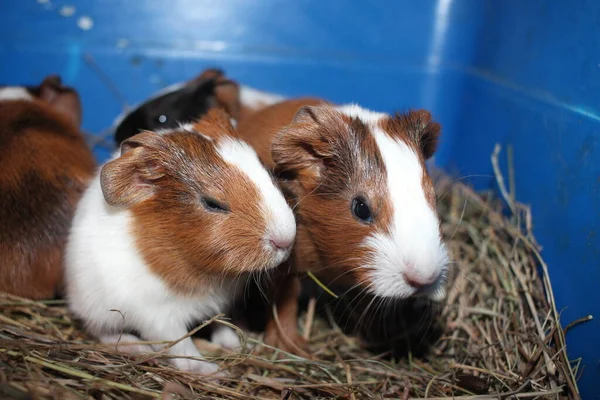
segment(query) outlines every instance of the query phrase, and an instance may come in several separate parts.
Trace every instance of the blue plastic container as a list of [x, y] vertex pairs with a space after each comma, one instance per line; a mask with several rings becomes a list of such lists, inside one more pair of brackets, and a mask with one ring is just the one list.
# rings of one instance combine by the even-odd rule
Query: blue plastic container
[[[97, 134], [108, 128], [124, 104], [105, 81], [107, 76], [131, 105], [167, 84], [190, 78], [206, 67], [219, 65], [232, 77], [257, 88], [292, 95], [317, 94], [338, 102], [356, 101], [370, 108], [387, 111], [412, 107], [428, 107], [445, 128], [436, 163], [481, 188], [495, 186], [489, 158], [495, 143], [514, 146], [517, 199], [532, 205], [536, 234], [549, 266], [563, 325], [590, 313], [597, 318], [570, 331], [567, 338], [570, 358], [584, 357], [585, 370], [580, 386], [584, 399], [600, 398], [600, 344], [600, 101], [600, 1], [507, 0], [370, 1], [323, 0], [219, 0], [128, 1], [124, 0], [0, 0], [0, 81], [34, 83], [49, 73], [57, 73], [80, 90], [84, 104], [84, 129]], [[105, 158], [107, 150], [97, 149], [98, 158]]]

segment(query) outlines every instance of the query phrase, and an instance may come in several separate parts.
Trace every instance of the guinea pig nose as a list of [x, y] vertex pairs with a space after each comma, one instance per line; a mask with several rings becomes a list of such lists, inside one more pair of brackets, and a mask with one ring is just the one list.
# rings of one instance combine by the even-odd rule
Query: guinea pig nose
[[411, 272], [404, 272], [403, 275], [405, 282], [409, 285], [414, 288], [419, 289], [432, 284], [436, 281], [438, 275], [434, 274], [428, 277], [424, 277], [418, 274]]
[[276, 249], [286, 250], [292, 246], [294, 240], [295, 239], [282, 236], [275, 236], [270, 238], [270, 242], [272, 246]]

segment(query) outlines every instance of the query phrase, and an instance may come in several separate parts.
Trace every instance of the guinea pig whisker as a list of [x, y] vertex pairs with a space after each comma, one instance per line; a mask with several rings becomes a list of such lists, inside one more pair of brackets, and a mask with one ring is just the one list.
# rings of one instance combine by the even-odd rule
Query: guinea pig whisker
[[303, 200], [312, 194], [322, 185], [324, 181], [321, 181], [312, 191], [303, 197], [299, 199], [292, 209], [293, 212]]
[[345, 296], [350, 292], [355, 289], [359, 287], [364, 283], [362, 282], [358, 282], [345, 291], [340, 295], [338, 296], [341, 298]]
[[267, 288], [273, 288], [275, 285], [271, 274], [270, 271], [267, 271], [261, 270], [259, 274], [259, 278], [260, 282], [263, 286], [264, 297], [265, 297], [267, 292], [264, 287], [265, 284]]
[[[235, 281], [234, 293], [238, 294], [238, 286], [240, 282], [241, 279], [236, 278]], [[246, 281], [248, 281], [247, 279]]]
[[259, 291], [259, 292], [264, 299], [265, 296], [265, 292], [262, 286], [262, 273], [260, 270], [257, 274], [253, 274], [253, 279]]
[[[348, 258], [331, 263], [326, 266], [326, 268], [336, 267], [340, 265], [349, 263], [351, 261], [360, 261], [361, 259], [354, 257], [350, 258]], [[362, 268], [362, 266], [359, 266], [359, 268]]]
[[[382, 321], [387, 321], [392, 308], [390, 304], [395, 304], [394, 303], [391, 298], [384, 298], [381, 304]], [[384, 323], [383, 326], [384, 333], [384, 337], [387, 337], [388, 333], [387, 328], [388, 330], [388, 323]]]
[[[494, 178], [494, 176], [493, 175], [485, 174], [471, 174], [467, 175], [464, 175], [456, 178], [449, 181], [445, 181], [443, 182], [444, 188], [451, 185], [456, 182], [466, 180], [464, 179], [473, 178]], [[444, 197], [439, 198], [441, 197], [439, 192], [437, 196], [438, 201], [442, 201], [450, 192], [450, 190], [446, 190], [442, 193]]]
[[[429, 304], [428, 302], [426, 309], [426, 313], [428, 325], [427, 328], [424, 333], [430, 332], [434, 323], [434, 311], [433, 307], [430, 302]], [[425, 340], [426, 335], [422, 335], [423, 342]], [[421, 342], [422, 345], [424, 343], [422, 342]]]
[[[353, 299], [347, 304], [344, 310], [345, 314], [347, 311], [347, 318], [346, 323], [344, 326], [344, 330], [347, 331], [349, 322], [355, 323], [355, 329], [359, 326], [355, 317], [356, 311], [358, 307], [362, 302], [365, 297], [364, 294], [366, 287]], [[356, 301], [354, 308], [350, 306]]]
[[[341, 305], [343, 305], [348, 308], [351, 307], [354, 302], [358, 302], [357, 305], [363, 297], [360, 296], [367, 290], [368, 290], [368, 287], [364, 287], [346, 303], [342, 304], [342, 301], [338, 302], [338, 303], [334, 309], [334, 311]], [[361, 286], [361, 283], [358, 283], [352, 287], [342, 294], [339, 298], [343, 300], [345, 300], [344, 296], [349, 292]], [[354, 310], [352, 310], [351, 313], [352, 314]]]
[[[364, 266], [360, 265], [356, 267], [355, 267], [340, 274], [335, 278], [331, 281], [330, 280], [329, 285], [333, 284], [336, 281], [343, 276], [360, 269], [364, 269]], [[328, 268], [334, 267], [340, 265], [346, 264], [351, 261], [360, 261], [360, 259], [356, 258], [350, 258], [352, 259], [343, 260], [339, 262], [331, 264], [328, 265]]]
[[266, 293], [263, 288], [261, 284], [262, 278], [262, 271], [260, 271], [258, 275], [253, 274], [253, 278], [260, 293], [263, 298], [263, 299], [267, 299], [267, 297]]
[[260, 272], [262, 278], [263, 275], [265, 277], [266, 285], [272, 286], [274, 285], [273, 276], [271, 272], [272, 271], [264, 271], [264, 270]]
[[[428, 307], [426, 307], [425, 313], [424, 313], [420, 316], [416, 331], [419, 332], [424, 328], [426, 322], [428, 321], [429, 317], [429, 312], [430, 308]], [[428, 328], [426, 329], [429, 329], [429, 325]]]
[[243, 294], [242, 301], [243, 299], [243, 304], [246, 305], [247, 303], [246, 304], [249, 294], [250, 296], [250, 287], [252, 280], [256, 279], [255, 278], [253, 273], [251, 273], [251, 279], [248, 279], [245, 281]]
[[466, 179], [473, 178], [494, 178], [494, 175], [490, 174], [466, 174], [468, 175], [464, 175], [456, 177], [455, 178], [448, 181], [444, 180], [444, 185], [448, 185], [448, 186], [456, 182], [462, 181]]
[[[460, 277], [466, 280], [472, 284], [476, 286], [480, 282], [475, 281], [471, 276], [462, 272], [458, 269], [457, 268], [456, 277], [456, 278]], [[446, 277], [446, 284], [448, 284], [450, 283], [447, 276]]]
[[323, 196], [327, 196], [336, 195], [340, 193], [328, 192], [319, 192], [321, 193], [316, 193], [308, 194], [304, 196], [304, 200], [306, 198], [312, 197]]
[[363, 322], [366, 316], [369, 315], [374, 315], [374, 313], [370, 313], [371, 308], [373, 304], [376, 300], [378, 300], [377, 296], [373, 296], [373, 297], [366, 307], [358, 321], [357, 325], [360, 326]]
[[[357, 308], [365, 297], [366, 297], [368, 293], [367, 290], [371, 287], [368, 285], [366, 285], [353, 300], [352, 299], [348, 305], [349, 308], [352, 304], [352, 303], [356, 301], [355, 305], [352, 309], [349, 315], [352, 316], [355, 312]], [[361, 317], [358, 322], [357, 325], [358, 327], [360, 324], [360, 320], [363, 318]], [[347, 321], [345, 328], [346, 329], [349, 321]], [[373, 296], [373, 300], [377, 297]], [[372, 299], [371, 302], [373, 301]]]
[[347, 294], [351, 291], [359, 287], [363, 284], [362, 282], [358, 282], [358, 283], [354, 285], [344, 292], [339, 296], [340, 301], [337, 302], [333, 310], [335, 312], [341, 306], [343, 306], [347, 308], [351, 306], [354, 301], [358, 300], [360, 295], [363, 291], [367, 290], [367, 288], [363, 288], [359, 294], [358, 294], [351, 299], [347, 304], [342, 302], [345, 300], [346, 293]]
[[449, 243], [452, 240], [458, 229], [463, 220], [465, 213], [467, 205], [467, 198], [465, 198], [465, 199], [461, 215], [453, 233], [449, 239], [448, 240]]
[[[368, 319], [365, 319], [366, 326], [369, 326], [372, 330], [375, 324], [376, 333], [379, 334], [380, 332], [381, 324], [374, 323], [383, 316], [379, 314], [382, 313], [382, 306], [385, 302], [386, 298], [380, 298], [374, 297], [378, 300], [375, 302], [373, 311], [367, 314], [369, 315]], [[383, 330], [383, 334], [386, 335], [385, 325], [384, 323]]]

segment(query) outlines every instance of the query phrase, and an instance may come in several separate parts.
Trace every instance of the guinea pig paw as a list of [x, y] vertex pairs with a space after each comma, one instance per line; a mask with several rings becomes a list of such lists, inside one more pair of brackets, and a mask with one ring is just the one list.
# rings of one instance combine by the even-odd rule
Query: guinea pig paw
[[235, 330], [227, 326], [222, 325], [217, 330], [216, 328], [211, 336], [211, 342], [219, 345], [224, 348], [232, 350], [241, 347], [241, 342], [239, 336]]
[[203, 375], [213, 375], [217, 376], [221, 374], [216, 374], [220, 367], [216, 364], [205, 361], [193, 359], [183, 358], [175, 358], [171, 360], [174, 367], [178, 369], [186, 372], [197, 373]]

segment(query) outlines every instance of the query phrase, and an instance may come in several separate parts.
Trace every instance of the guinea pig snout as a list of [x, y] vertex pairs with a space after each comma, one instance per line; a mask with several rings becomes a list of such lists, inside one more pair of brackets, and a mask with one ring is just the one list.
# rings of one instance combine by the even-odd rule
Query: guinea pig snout
[[440, 271], [434, 271], [431, 273], [423, 274], [416, 270], [414, 266], [409, 265], [403, 273], [403, 277], [406, 283], [413, 288], [418, 289], [422, 289], [427, 287], [435, 283], [438, 279], [440, 275]]
[[287, 250], [293, 245], [294, 239], [295, 238], [288, 236], [290, 235], [275, 235], [270, 237], [269, 242], [270, 240], [270, 245], [276, 250]]
[[270, 229], [265, 238], [268, 245], [273, 251], [278, 252], [282, 251], [286, 252], [290, 251], [293, 245], [295, 240], [296, 230], [295, 224], [284, 223], [279, 225], [274, 229]]
[[296, 235], [296, 221], [293, 213], [285, 201], [282, 195], [278, 195], [276, 201], [272, 201], [270, 207], [268, 228], [264, 238], [267, 245], [272, 251], [279, 253], [284, 252], [289, 253], [294, 243]]

